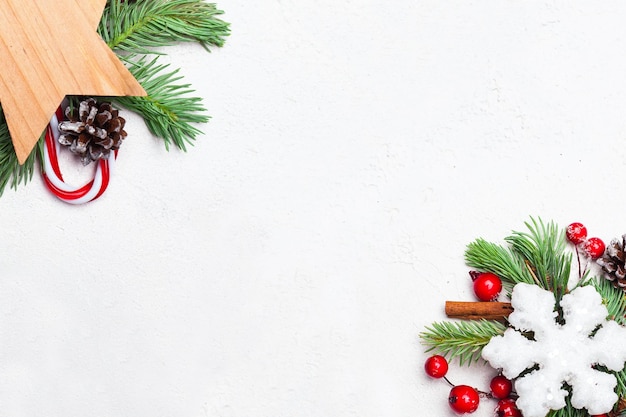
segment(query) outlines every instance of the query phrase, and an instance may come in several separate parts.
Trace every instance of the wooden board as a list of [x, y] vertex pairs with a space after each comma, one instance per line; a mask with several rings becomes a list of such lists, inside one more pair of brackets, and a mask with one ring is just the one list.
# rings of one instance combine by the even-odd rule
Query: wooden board
[[31, 152], [56, 109], [66, 95], [123, 96], [129, 95], [142, 96], [147, 93], [95, 31], [107, 0], [0, 0], [0, 100], [19, 161], [23, 163]]

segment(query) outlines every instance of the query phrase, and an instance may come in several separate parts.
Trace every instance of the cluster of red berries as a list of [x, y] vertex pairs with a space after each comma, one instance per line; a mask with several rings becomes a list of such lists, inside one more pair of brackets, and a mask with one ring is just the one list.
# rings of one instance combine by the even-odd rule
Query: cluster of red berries
[[495, 411], [497, 417], [523, 417], [516, 405], [515, 400], [512, 395], [512, 382], [502, 375], [498, 375], [493, 378], [490, 383], [490, 392], [483, 392], [467, 385], [453, 385], [446, 377], [449, 368], [447, 360], [443, 356], [437, 355], [433, 355], [427, 359], [424, 367], [426, 374], [433, 378], [438, 379], [442, 378], [452, 386], [449, 394], [448, 401], [449, 405], [454, 412], [462, 414], [468, 413], [472, 413], [477, 410], [481, 397], [497, 399], [498, 401]]
[[[453, 411], [460, 414], [471, 413], [477, 410], [481, 397], [497, 399], [498, 401], [495, 411], [497, 417], [522, 417], [521, 411], [517, 408], [515, 400], [516, 396], [512, 390], [512, 381], [501, 375], [497, 375], [490, 381], [490, 392], [484, 392], [467, 385], [454, 385], [446, 377], [449, 366], [447, 361], [443, 356], [435, 355], [428, 358], [425, 364], [425, 373], [434, 379], [443, 379], [452, 387], [449, 394], [448, 401]], [[587, 228], [583, 224], [575, 222], [569, 225], [566, 230], [566, 238], [575, 245], [578, 253], [579, 247], [585, 255], [594, 260], [600, 258], [604, 253], [606, 244], [599, 238], [595, 237], [587, 238]], [[496, 274], [489, 272], [483, 272], [471, 271], [469, 274], [473, 281], [473, 289], [476, 296], [480, 301], [495, 301], [502, 290], [502, 281]], [[590, 417], [609, 417], [606, 413], [604, 415]]]
[[587, 229], [582, 223], [574, 222], [569, 225], [566, 229], [566, 238], [578, 248], [579, 246], [586, 255], [595, 260], [599, 258], [604, 254], [605, 248], [605, 244], [600, 238], [594, 237], [587, 238]]
[[[605, 253], [605, 244], [599, 237], [587, 237], [587, 228], [581, 223], [576, 222], [570, 224], [566, 230], [566, 236], [569, 241], [575, 245], [578, 253], [578, 248], [582, 249], [583, 254], [594, 260], [599, 258]], [[502, 281], [498, 276], [490, 272], [484, 272], [470, 271], [470, 275], [473, 281], [473, 289], [476, 296], [480, 301], [494, 301], [498, 296], [502, 289]]]

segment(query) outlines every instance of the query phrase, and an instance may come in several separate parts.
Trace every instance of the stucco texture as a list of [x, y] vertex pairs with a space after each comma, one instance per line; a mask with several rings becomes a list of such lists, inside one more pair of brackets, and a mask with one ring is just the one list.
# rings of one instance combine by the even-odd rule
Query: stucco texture
[[[170, 49], [168, 58], [204, 98], [212, 119], [189, 152], [166, 151], [134, 115], [128, 116], [128, 132], [109, 189], [99, 201], [74, 208], [49, 195], [37, 173], [30, 184], [4, 192], [0, 204], [0, 416], [84, 417], [88, 416], [179, 417], [381, 417], [450, 416], [445, 382], [429, 380], [423, 373], [424, 352], [417, 335], [431, 322], [444, 319], [444, 301], [473, 299], [462, 251], [476, 237], [498, 241], [533, 215], [564, 225], [582, 220], [593, 234], [608, 240], [625, 232], [620, 179], [626, 153], [626, 2], [481, 1], [224, 0], [218, 3], [233, 30], [225, 47], [208, 54], [199, 47], [185, 45]], [[455, 381], [485, 388], [491, 371], [484, 367], [461, 368], [453, 365], [449, 377]], [[492, 416], [494, 403], [486, 400], [475, 416]]]

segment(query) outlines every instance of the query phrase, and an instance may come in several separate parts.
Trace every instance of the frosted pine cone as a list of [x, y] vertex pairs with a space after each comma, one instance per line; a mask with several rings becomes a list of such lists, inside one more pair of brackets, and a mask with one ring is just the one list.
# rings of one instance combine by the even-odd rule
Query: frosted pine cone
[[69, 107], [66, 108], [65, 115], [69, 120], [59, 123], [59, 143], [70, 147], [71, 151], [81, 156], [82, 161], [84, 165], [108, 157], [111, 150], [118, 150], [127, 134], [123, 129], [125, 125], [125, 118], [119, 117], [118, 110], [112, 108], [111, 103], [105, 102], [99, 103], [93, 98], [88, 98], [80, 102], [78, 109]]
[[624, 234], [621, 239], [613, 239], [607, 247], [603, 256], [595, 261], [601, 266], [606, 278], [612, 281], [614, 286], [623, 290], [626, 291], [626, 256], [624, 249], [626, 242], [626, 234]]

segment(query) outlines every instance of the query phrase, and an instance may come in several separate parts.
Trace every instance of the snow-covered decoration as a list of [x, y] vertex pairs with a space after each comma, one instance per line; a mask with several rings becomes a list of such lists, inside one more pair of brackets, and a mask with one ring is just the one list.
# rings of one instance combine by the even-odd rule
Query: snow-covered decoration
[[536, 368], [517, 379], [515, 385], [518, 396], [517, 405], [525, 417], [543, 417], [551, 410], [557, 410], [566, 406], [565, 398], [570, 394], [566, 388], [571, 389], [571, 405], [578, 409], [586, 408], [590, 415], [608, 413], [619, 399], [615, 392], [616, 380], [614, 375], [594, 369], [594, 365], [603, 365], [610, 370], [621, 371], [626, 360], [626, 329], [611, 320], [607, 320], [608, 312], [598, 292], [590, 285], [579, 287], [562, 297], [561, 303], [564, 325], [557, 322], [556, 302], [553, 293], [534, 285], [519, 283], [513, 289], [511, 301], [514, 310], [509, 317], [510, 328], [501, 336], [493, 337], [482, 351], [482, 357], [495, 368], [502, 368], [504, 376], [510, 379], [516, 378], [527, 369]]

